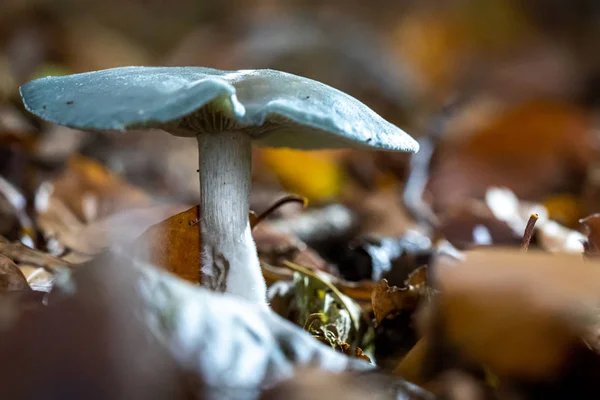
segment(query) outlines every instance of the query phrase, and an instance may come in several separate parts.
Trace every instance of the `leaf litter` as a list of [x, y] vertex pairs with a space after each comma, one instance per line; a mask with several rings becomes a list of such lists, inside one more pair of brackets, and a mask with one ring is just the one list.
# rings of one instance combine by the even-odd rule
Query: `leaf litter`
[[[582, 28], [588, 21], [575, 10], [560, 13], [560, 5], [527, 4], [540, 15], [569, 16], [571, 22], [545, 30], [530, 18], [518, 19], [507, 1], [492, 1], [493, 19], [478, 7], [450, 5], [403, 10], [397, 20], [383, 21], [376, 7], [368, 12], [346, 3], [344, 9], [378, 23], [361, 25], [361, 31], [384, 37], [396, 70], [420, 85], [400, 85], [402, 101], [391, 102], [381, 86], [383, 57], [372, 57], [367, 68], [355, 59], [339, 59], [349, 44], [327, 40], [335, 59], [309, 44], [281, 47], [263, 32], [278, 32], [278, 41], [297, 37], [293, 25], [274, 21], [298, 21], [295, 4], [224, 9], [236, 24], [184, 27], [182, 15], [192, 14], [186, 3], [152, 23], [151, 5], [129, 5], [131, 20], [119, 28], [94, 22], [107, 16], [106, 8], [96, 7], [81, 19], [49, 9], [45, 2], [3, 9], [0, 58], [0, 390], [2, 398], [334, 398], [487, 399], [594, 398], [598, 396], [600, 342], [598, 257], [600, 253], [596, 130], [597, 96], [587, 74], [597, 74], [597, 62], [584, 51], [564, 51], [565, 37], [555, 38], [575, 20]], [[310, 206], [286, 205], [261, 220], [249, 213], [262, 270], [269, 287], [269, 309], [260, 309], [232, 297], [211, 293], [201, 287], [198, 220], [197, 158], [190, 141], [146, 130], [122, 137], [75, 131], [42, 122], [25, 113], [18, 98], [17, 86], [32, 77], [131, 63], [161, 64], [161, 51], [148, 51], [141, 45], [151, 34], [140, 29], [160, 22], [193, 32], [163, 49], [176, 48], [166, 59], [206, 64], [196, 49], [209, 49], [215, 67], [233, 69], [255, 58], [256, 37], [269, 68], [290, 67], [317, 79], [335, 76], [335, 84], [401, 125], [409, 121], [423, 149], [414, 157], [349, 150], [317, 153], [254, 149], [252, 209], [263, 212], [291, 191], [310, 198]], [[323, 20], [306, 25], [319, 35], [344, 26], [351, 19], [331, 5]], [[530, 26], [535, 24], [535, 45], [521, 39]]]

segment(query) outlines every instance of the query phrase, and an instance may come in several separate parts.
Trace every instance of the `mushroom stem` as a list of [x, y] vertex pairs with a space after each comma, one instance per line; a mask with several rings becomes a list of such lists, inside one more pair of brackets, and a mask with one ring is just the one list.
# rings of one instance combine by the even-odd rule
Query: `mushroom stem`
[[201, 272], [203, 285], [217, 291], [235, 294], [255, 302], [266, 304], [266, 286], [261, 270], [255, 244], [252, 238], [248, 215], [251, 178], [251, 165], [252, 155], [251, 138], [243, 132], [225, 132], [214, 134], [201, 134], [197, 135], [199, 154], [200, 207], [201, 251]]

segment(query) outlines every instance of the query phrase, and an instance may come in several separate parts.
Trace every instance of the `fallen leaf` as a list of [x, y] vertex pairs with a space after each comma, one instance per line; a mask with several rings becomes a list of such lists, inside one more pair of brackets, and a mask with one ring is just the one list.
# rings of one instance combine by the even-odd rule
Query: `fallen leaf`
[[201, 281], [200, 265], [201, 259], [201, 236], [198, 224], [199, 218], [199, 207], [195, 206], [171, 217], [150, 227], [135, 241], [134, 252], [136, 259], [164, 269], [190, 282], [197, 283]]
[[298, 371], [296, 376], [279, 384], [263, 393], [259, 400], [308, 400], [319, 398], [330, 400], [360, 400], [364, 399], [377, 400], [399, 399], [406, 400], [434, 400], [433, 396], [419, 387], [402, 380], [397, 380], [387, 374], [375, 373], [347, 373], [336, 374], [327, 372], [314, 368], [310, 368]]
[[52, 289], [54, 285], [55, 279], [55, 275], [49, 272], [45, 268], [32, 266], [28, 265], [20, 265], [19, 268], [23, 273], [27, 280], [28, 285], [34, 290], [36, 291], [49, 293]]
[[587, 231], [587, 240], [584, 240], [583, 245], [585, 252], [585, 256], [592, 258], [596, 258], [600, 256], [600, 214], [593, 214], [580, 220], [580, 223], [584, 225]]
[[464, 249], [476, 246], [502, 245], [506, 246], [517, 245], [520, 243], [522, 234], [516, 232], [504, 221], [497, 218], [484, 202], [474, 199], [470, 199], [449, 208], [449, 210], [440, 218], [439, 233], [454, 246], [459, 249]]
[[[196, 283], [201, 282], [200, 263], [201, 236], [198, 224], [199, 218], [199, 207], [195, 206], [168, 218], [151, 226], [136, 239], [134, 245], [134, 253], [138, 259], [162, 268], [188, 281]], [[282, 233], [272, 228], [271, 222], [260, 228], [257, 232], [253, 232], [257, 245], [258, 254], [292, 261], [304, 261], [309, 268], [325, 269], [325, 263], [319, 255], [307, 247], [303, 242], [291, 235]], [[248, 218], [253, 219], [252, 212]]]
[[403, 311], [411, 312], [415, 310], [422, 296], [426, 294], [427, 278], [427, 271], [426, 267], [421, 267], [411, 273], [403, 288], [393, 287], [389, 287], [387, 280], [383, 279], [379, 283], [375, 285], [372, 295], [372, 305], [376, 323], [380, 324], [384, 319], [390, 315], [399, 313]]
[[83, 223], [58, 199], [53, 199], [48, 205], [45, 213], [38, 215], [37, 222], [44, 233], [51, 253], [73, 264], [78, 264], [88, 261], [99, 253], [113, 246], [126, 246], [133, 242], [151, 226], [164, 220], [188, 208], [189, 205], [171, 204], [132, 209], [116, 213], [88, 224]]
[[336, 351], [354, 358], [358, 358], [371, 363], [371, 359], [358, 347], [354, 347], [344, 341], [340, 340], [338, 331], [335, 324], [328, 323], [330, 319], [324, 314], [318, 313], [316, 314], [311, 314], [305, 324], [305, 330], [312, 334], [314, 338], [327, 345]]
[[5, 256], [18, 264], [34, 265], [38, 267], [42, 267], [50, 271], [55, 272], [68, 270], [72, 267], [68, 262], [36, 249], [33, 249], [19, 242], [11, 242], [0, 236], [0, 254]]
[[[77, 269], [69, 280], [58, 286], [49, 297], [47, 306], [24, 315], [8, 329], [0, 332], [0, 383], [7, 398], [116, 398], [228, 398], [255, 399], [259, 392], [294, 376], [295, 369], [309, 366], [332, 372], [372, 370], [373, 366], [363, 361], [346, 357], [315, 341], [307, 332], [262, 307], [192, 285], [170, 274], [148, 266], [143, 266], [122, 255], [109, 253]], [[44, 340], [34, 340], [44, 331]]]
[[583, 261], [581, 256], [566, 254], [550, 254], [530, 251], [526, 253], [501, 249], [468, 251], [465, 262], [444, 262], [436, 266], [434, 277], [439, 294], [436, 298], [436, 323], [441, 324], [441, 341], [456, 349], [464, 356], [500, 376], [536, 380], [550, 379], [566, 367], [572, 355], [578, 351], [585, 351], [580, 338], [587, 335], [598, 319], [597, 306], [600, 301], [600, 268]]
[[87, 223], [127, 209], [145, 207], [151, 205], [151, 200], [145, 192], [125, 182], [96, 161], [80, 156], [75, 156], [69, 159], [66, 170], [59, 176], [53, 180], [48, 199], [44, 205], [37, 211], [41, 214], [45, 213], [48, 206], [47, 202], [51, 202], [55, 198], [60, 200], [82, 222]]
[[488, 188], [493, 186], [510, 188], [520, 198], [530, 200], [542, 200], [555, 193], [572, 193], [580, 190], [589, 165], [593, 162], [595, 155], [591, 117], [586, 111], [570, 104], [546, 102], [530, 102], [519, 105], [499, 115], [483, 130], [463, 140], [442, 146], [437, 155], [436, 167], [432, 171], [428, 186], [437, 210], [444, 210], [469, 198], [483, 198]]
[[422, 375], [423, 371], [423, 365], [426, 359], [428, 347], [427, 338], [422, 337], [402, 359], [394, 370], [394, 374], [402, 377], [410, 382], [417, 384], [421, 384], [425, 383]]
[[327, 262], [316, 252], [296, 237], [291, 235], [279, 232], [271, 227], [269, 222], [266, 221], [255, 227], [252, 234], [256, 244], [258, 254], [261, 260], [273, 265], [279, 265], [286, 260], [314, 269], [326, 270], [327, 266]]
[[17, 291], [32, 291], [24, 275], [12, 260], [5, 256], [0, 255], [0, 294], [4, 294]]

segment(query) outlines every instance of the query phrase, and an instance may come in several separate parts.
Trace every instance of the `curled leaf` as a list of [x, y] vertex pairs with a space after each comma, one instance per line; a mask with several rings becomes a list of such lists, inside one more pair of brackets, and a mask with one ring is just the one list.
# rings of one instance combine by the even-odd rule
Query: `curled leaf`
[[420, 267], [412, 273], [407, 280], [405, 286], [401, 288], [395, 287], [389, 287], [387, 280], [383, 279], [374, 287], [372, 294], [372, 304], [373, 310], [377, 324], [380, 324], [383, 319], [392, 314], [398, 313], [402, 311], [414, 311], [418, 303], [421, 296], [425, 292], [427, 283], [427, 271], [426, 267]]
[[313, 335], [314, 338], [336, 350], [336, 351], [351, 357], [362, 359], [368, 362], [372, 360], [358, 347], [353, 347], [349, 344], [339, 339], [339, 334], [335, 324], [328, 323], [328, 317], [320, 313], [315, 314], [311, 314], [305, 324], [304, 329]]

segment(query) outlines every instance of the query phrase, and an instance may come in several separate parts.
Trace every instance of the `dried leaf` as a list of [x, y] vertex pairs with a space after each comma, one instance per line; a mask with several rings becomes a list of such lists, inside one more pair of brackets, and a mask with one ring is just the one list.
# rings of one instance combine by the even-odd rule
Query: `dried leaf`
[[32, 289], [36, 291], [49, 293], [52, 289], [54, 285], [55, 279], [55, 275], [49, 272], [44, 268], [26, 265], [20, 265], [20, 268], [27, 280], [27, 282]]
[[49, 251], [54, 255], [60, 255], [64, 260], [74, 264], [78, 264], [88, 261], [102, 251], [115, 246], [121, 247], [126, 246], [134, 241], [145, 232], [148, 228], [189, 207], [185, 205], [173, 204], [133, 209], [117, 213], [93, 222], [87, 225], [81, 223], [59, 199], [53, 199], [49, 204], [46, 212], [38, 217], [38, 223], [47, 237]]
[[387, 280], [383, 279], [375, 286], [372, 295], [372, 303], [373, 311], [375, 315], [376, 323], [380, 324], [383, 320], [390, 315], [399, 313], [403, 311], [407, 311], [411, 312], [415, 310], [420, 299], [425, 293], [427, 284], [427, 269], [423, 266], [412, 272], [407, 280], [405, 286], [401, 288], [395, 287], [389, 287]]
[[[199, 207], [195, 206], [151, 226], [135, 241], [134, 252], [137, 258], [171, 272], [188, 281], [196, 283], [201, 281], [200, 266], [201, 233], [198, 225], [199, 219]], [[320, 256], [309, 248], [304, 243], [290, 235], [283, 234], [272, 229], [270, 224], [265, 224], [252, 234], [256, 240], [258, 253], [273, 262], [272, 258], [307, 262], [302, 264], [310, 268], [325, 269], [325, 263]], [[248, 217], [252, 219], [252, 212]]]
[[0, 255], [0, 295], [17, 291], [32, 291], [24, 275], [12, 260], [5, 256]]
[[474, 246], [489, 245], [518, 245], [521, 240], [521, 236], [523, 232], [517, 233], [504, 221], [497, 218], [491, 210], [481, 201], [472, 199], [451, 207], [448, 211], [441, 219], [439, 229], [440, 234], [445, 238], [454, 246], [460, 249], [466, 249]]
[[199, 207], [197, 206], [184, 211], [150, 227], [136, 240], [134, 253], [139, 260], [164, 269], [188, 281], [196, 283], [201, 281], [200, 265], [201, 257], [201, 236], [198, 224], [199, 218]]
[[440, 149], [436, 166], [429, 183], [436, 209], [446, 209], [453, 204], [459, 204], [468, 198], [483, 198], [489, 186], [508, 187], [520, 198], [541, 200], [556, 192], [572, 192], [580, 190], [585, 175], [595, 156], [592, 131], [592, 120], [586, 111], [569, 104], [545, 102], [532, 102], [519, 105], [508, 111], [499, 115], [482, 131], [454, 144], [448, 144]]
[[39, 250], [33, 249], [19, 242], [10, 242], [4, 238], [0, 237], [0, 253], [18, 264], [22, 264], [33, 265], [44, 268], [52, 272], [65, 271], [70, 269], [71, 265], [67, 262], [51, 255], [43, 252]]
[[270, 389], [261, 396], [259, 400], [311, 400], [317, 398], [332, 400], [361, 400], [365, 399], [376, 400], [389, 400], [394, 399], [401, 400], [434, 400], [433, 396], [420, 388], [403, 380], [397, 380], [387, 374], [373, 373], [346, 373], [338, 374], [328, 373], [316, 368], [305, 369], [297, 372], [297, 376]]
[[[47, 307], [23, 316], [11, 328], [0, 333], [0, 383], [7, 398], [47, 398], [54, 399], [67, 397], [82, 398], [225, 398], [256, 399], [258, 392], [294, 375], [295, 369], [309, 366], [332, 372], [369, 370], [374, 368], [364, 361], [347, 358], [320, 344], [300, 328], [277, 316], [266, 308], [261, 308], [231, 296], [223, 296], [187, 283], [165, 272], [136, 264], [130, 259], [108, 253], [74, 272], [71, 280], [50, 295]], [[45, 340], [32, 340], [43, 331]]]
[[312, 269], [326, 270], [327, 262], [316, 252], [299, 239], [291, 235], [279, 232], [271, 227], [270, 222], [264, 222], [254, 228], [253, 235], [260, 259], [272, 265], [280, 265], [285, 259]]
[[323, 279], [326, 275], [317, 271], [313, 272], [297, 265], [287, 262], [286, 266], [294, 268], [294, 302], [293, 307], [296, 315], [295, 320], [297, 324], [305, 327], [312, 314], [324, 314], [325, 320], [329, 325], [329, 329], [334, 326], [335, 338], [343, 342], [349, 342], [353, 344], [361, 342], [358, 336], [361, 329], [362, 313], [360, 306], [344, 295], [327, 280]]
[[[125, 182], [96, 161], [80, 156], [73, 156], [69, 161], [66, 170], [52, 182], [53, 187], [47, 201], [50, 202], [55, 198], [63, 202], [80, 221], [87, 223], [127, 209], [150, 206], [151, 201], [148, 195], [141, 190]], [[42, 214], [47, 210], [48, 204], [37, 211]]]
[[600, 214], [593, 214], [589, 216], [580, 220], [580, 223], [584, 225], [587, 230], [588, 235], [587, 238], [583, 243], [584, 248], [586, 256], [592, 258], [596, 258], [600, 256]]
[[488, 368], [494, 373], [501, 376], [528, 379], [545, 379], [552, 377], [566, 366], [572, 355], [578, 351], [584, 351], [580, 337], [585, 336], [598, 320], [597, 306], [600, 302], [600, 269], [598, 265], [591, 265], [578, 256], [566, 254], [549, 254], [530, 251], [526, 253], [498, 249], [473, 251], [466, 254], [466, 260], [462, 263], [443, 263], [436, 267], [436, 287], [439, 291], [435, 323], [441, 323], [442, 342], [459, 350], [462, 355]]
[[335, 323], [329, 323], [329, 319], [325, 314], [319, 313], [317, 314], [311, 314], [305, 324], [305, 330], [312, 334], [314, 338], [327, 345], [336, 351], [346, 355], [350, 357], [362, 359], [368, 362], [372, 360], [358, 347], [354, 347], [344, 341], [340, 340], [338, 330]]
[[394, 370], [394, 374], [402, 377], [410, 382], [417, 384], [422, 384], [424, 380], [422, 375], [423, 365], [426, 359], [427, 351], [428, 347], [427, 338], [423, 336], [402, 359]]

